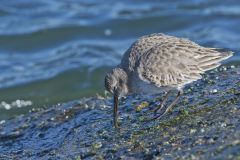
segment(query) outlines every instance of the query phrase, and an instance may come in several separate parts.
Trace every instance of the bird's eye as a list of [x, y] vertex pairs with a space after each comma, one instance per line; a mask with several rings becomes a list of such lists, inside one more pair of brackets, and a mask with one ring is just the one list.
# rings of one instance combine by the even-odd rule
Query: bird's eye
[[122, 86], [123, 84], [123, 80], [121, 78], [119, 81], [119, 85]]

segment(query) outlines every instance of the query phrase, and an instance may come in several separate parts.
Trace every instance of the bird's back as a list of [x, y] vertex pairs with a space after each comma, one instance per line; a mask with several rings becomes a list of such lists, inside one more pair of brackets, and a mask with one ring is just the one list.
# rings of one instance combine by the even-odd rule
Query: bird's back
[[121, 62], [121, 66], [128, 70], [134, 71], [133, 70], [136, 65], [136, 63], [143, 54], [147, 51], [155, 46], [157, 46], [165, 43], [169, 44], [176, 43], [180, 44], [197, 45], [197, 44], [193, 42], [183, 38], [179, 38], [172, 36], [167, 35], [160, 33], [156, 33], [144, 36], [143, 36], [136, 40], [128, 49], [124, 54], [122, 59]]
[[206, 48], [199, 45], [189, 40], [172, 36], [161, 34], [153, 34], [141, 37], [137, 41], [133, 43], [131, 47], [127, 50], [122, 59], [120, 66], [122, 68], [131, 75], [138, 76], [134, 78], [138, 78], [143, 81], [154, 85], [158, 87], [167, 86], [182, 86], [193, 81], [201, 78], [200, 74], [206, 71], [216, 67], [220, 65], [220, 61], [229, 57], [233, 54], [230, 52], [221, 53], [216, 50], [212, 48]]

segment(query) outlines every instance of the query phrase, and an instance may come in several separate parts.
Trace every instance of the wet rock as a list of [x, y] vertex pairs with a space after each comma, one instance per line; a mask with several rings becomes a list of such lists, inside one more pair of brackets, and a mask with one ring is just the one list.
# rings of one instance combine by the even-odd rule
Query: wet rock
[[240, 68], [236, 67], [225, 68], [209, 72], [203, 79], [192, 83], [185, 88], [185, 93], [173, 111], [160, 119], [155, 121], [145, 122], [155, 114], [149, 110], [157, 106], [162, 99], [162, 94], [149, 96], [143, 95], [133, 95], [129, 96], [120, 103], [119, 114], [120, 130], [118, 131], [113, 128], [112, 119], [112, 98], [103, 99], [102, 97], [88, 98], [62, 104], [58, 104], [47, 109], [43, 110], [34, 110], [28, 114], [0, 122], [0, 159], [157, 159], [240, 159], [240, 153]]

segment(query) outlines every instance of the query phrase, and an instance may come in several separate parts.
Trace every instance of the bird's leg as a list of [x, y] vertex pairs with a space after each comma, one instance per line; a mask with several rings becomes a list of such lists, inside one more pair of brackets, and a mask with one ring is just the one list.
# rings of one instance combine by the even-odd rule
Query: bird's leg
[[169, 96], [171, 91], [168, 91], [165, 95], [164, 99], [163, 100], [159, 106], [158, 105], [156, 109], [155, 107], [152, 111], [155, 113], [157, 113], [157, 111], [162, 109], [167, 101], [167, 100]]
[[175, 99], [167, 108], [163, 113], [156, 116], [151, 119], [153, 120], [157, 119], [163, 116], [170, 111], [177, 102], [182, 94], [183, 94], [183, 91], [181, 90], [179, 91], [178, 92], [177, 97]]
[[113, 118], [113, 122], [116, 129], [118, 128], [118, 120], [117, 122], [118, 114], [118, 104], [119, 98], [118, 100], [118, 95], [115, 91], [113, 99], [114, 101], [114, 105]]

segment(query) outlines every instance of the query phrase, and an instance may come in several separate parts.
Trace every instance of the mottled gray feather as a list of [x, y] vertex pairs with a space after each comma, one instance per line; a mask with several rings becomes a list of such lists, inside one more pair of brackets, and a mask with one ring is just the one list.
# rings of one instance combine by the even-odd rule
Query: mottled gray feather
[[130, 75], [132, 71], [133, 72], [138, 72], [139, 78], [144, 81], [156, 85], [157, 87], [168, 86], [176, 86], [180, 87], [184, 85], [193, 81], [201, 78], [201, 74], [205, 71], [209, 70], [216, 67], [220, 65], [220, 61], [225, 59], [231, 56], [230, 52], [221, 53], [211, 48], [206, 48], [199, 45], [186, 39], [179, 38], [162, 34], [153, 34], [151, 35], [145, 36], [138, 39], [127, 51], [124, 55], [120, 66], [126, 70]]
[[117, 93], [119, 95], [125, 95], [128, 93], [158, 93], [161, 91], [167, 91], [175, 88], [180, 89], [186, 84], [201, 78], [201, 74], [208, 70], [212, 69], [219, 66], [221, 61], [232, 56], [232, 52], [222, 52], [218, 49], [214, 48], [209, 48], [203, 47], [187, 39], [175, 37], [157, 33], [141, 37], [131, 45], [129, 49], [124, 54], [120, 64], [110, 73], [106, 75], [105, 82], [105, 86], [108, 91]]

